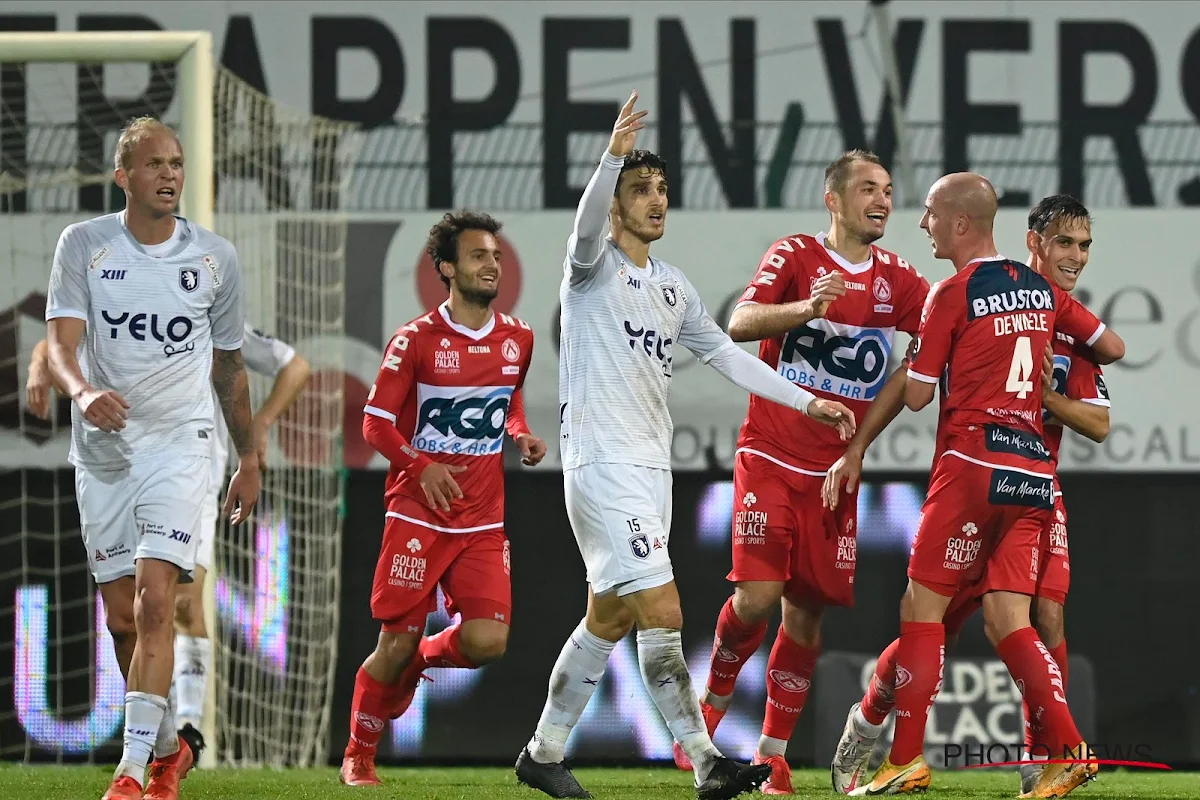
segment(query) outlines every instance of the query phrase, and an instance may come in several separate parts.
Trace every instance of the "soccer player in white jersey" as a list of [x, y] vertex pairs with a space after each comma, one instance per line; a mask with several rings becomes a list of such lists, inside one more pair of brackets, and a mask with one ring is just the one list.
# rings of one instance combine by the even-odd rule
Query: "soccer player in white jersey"
[[[207, 674], [211, 661], [211, 646], [202, 610], [202, 595], [205, 578], [210, 568], [219, 510], [219, 495], [223, 484], [228, 454], [227, 429], [222, 415], [217, 413], [214, 420], [216, 429], [212, 441], [211, 473], [195, 559], [196, 565], [192, 582], [179, 584], [175, 601], [175, 659], [172, 686], [175, 715], [179, 730], [197, 757], [206, 744], [201, 733]], [[310, 364], [288, 344], [261, 332], [246, 323], [243, 332], [242, 357], [248, 369], [274, 379], [271, 392], [251, 421], [260, 467], [265, 469], [268, 432], [271, 426], [295, 401], [310, 375]], [[44, 338], [35, 345], [30, 362], [26, 391], [29, 410], [41, 419], [48, 419], [53, 389], [63, 392], [51, 379], [47, 352], [47, 342]], [[129, 651], [117, 653], [123, 675], [127, 675]]]
[[[633, 147], [646, 112], [635, 112], [636, 91], [621, 110], [606, 153], [584, 192], [568, 244], [560, 295], [562, 307], [560, 370], [561, 444], [567, 511], [587, 569], [589, 585], [587, 613], [564, 646], [550, 677], [550, 692], [536, 731], [516, 762], [517, 779], [554, 797], [590, 797], [563, 763], [567, 740], [601, 678], [613, 647], [636, 625], [638, 653], [645, 687], [674, 736], [692, 761], [699, 798], [730, 798], [757, 787], [770, 775], [770, 765], [745, 766], [721, 755], [708, 736], [691, 683], [681, 641], [682, 615], [668, 552], [671, 512], [670, 447], [673, 427], [667, 406], [674, 344], [682, 344], [698, 358], [747, 391], [801, 411], [839, 430], [846, 439], [854, 432], [853, 414], [840, 403], [815, 398], [733, 343], [708, 314], [696, 290], [678, 268], [649, 256], [649, 245], [663, 236], [668, 197], [665, 163], [657, 155]], [[611, 236], [603, 238], [605, 221], [611, 223]]]
[[[174, 131], [153, 118], [138, 118], [120, 133], [115, 158], [115, 181], [126, 193], [126, 210], [66, 227], [57, 244], [49, 285], [47, 311], [49, 361], [53, 379], [73, 400], [70, 460], [76, 469], [76, 490], [83, 540], [118, 652], [129, 653], [123, 754], [104, 800], [145, 797], [149, 800], [173, 800], [195, 757], [186, 741], [179, 739], [167, 698], [172, 678], [174, 600], [178, 582], [190, 580], [210, 471], [215, 392], [239, 456], [239, 468], [231, 481], [223, 511], [238, 525], [252, 514], [261, 482], [252, 431], [248, 382], [240, 353], [244, 320], [240, 272], [235, 247], [226, 240], [174, 214], [184, 181], [184, 153]], [[146, 784], [146, 766], [154, 755]]]

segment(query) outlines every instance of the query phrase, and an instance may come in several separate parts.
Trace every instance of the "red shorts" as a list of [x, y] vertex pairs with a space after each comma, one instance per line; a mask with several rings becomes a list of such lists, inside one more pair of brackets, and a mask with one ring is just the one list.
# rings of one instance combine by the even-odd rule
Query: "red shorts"
[[[1061, 494], [1056, 494], [1054, 512], [1039, 540], [1039, 572], [1033, 594], [1064, 606], [1070, 582], [1069, 561], [1066, 533], [1066, 513]], [[966, 622], [981, 606], [983, 594], [996, 589], [986, 589], [986, 575], [980, 574], [977, 578], [957, 592], [946, 612], [944, 622], [947, 635], [957, 634]]]
[[910, 557], [908, 577], [941, 595], [953, 598], [964, 590], [982, 594], [993, 591], [1006, 591], [1034, 595], [1039, 574], [1041, 532], [1051, 522], [1053, 503], [1053, 479], [1047, 475], [978, 463], [945, 453], [935, 466]]
[[821, 496], [824, 477], [797, 472], [758, 455], [740, 451], [735, 459], [732, 569], [727, 578], [731, 581], [781, 581], [785, 583], [785, 594], [791, 598], [814, 600], [822, 605], [852, 607], [856, 558], [857, 489], [853, 495], [843, 495], [835, 512], [823, 507]]
[[510, 546], [501, 528], [471, 533], [443, 533], [389, 515], [386, 519], [380, 555], [374, 578], [371, 600], [372, 617], [381, 622], [384, 632], [421, 635], [425, 629], [427, 615], [436, 610], [438, 585], [442, 588], [447, 614], [461, 613], [464, 619], [493, 619], [511, 625]]

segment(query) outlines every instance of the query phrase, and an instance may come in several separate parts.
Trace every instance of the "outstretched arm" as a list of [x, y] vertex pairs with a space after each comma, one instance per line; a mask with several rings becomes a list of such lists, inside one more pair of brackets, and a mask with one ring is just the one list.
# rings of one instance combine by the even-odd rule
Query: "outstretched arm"
[[638, 95], [635, 91], [623, 107], [614, 126], [612, 137], [599, 165], [584, 191], [579, 204], [572, 234], [568, 243], [568, 254], [573, 267], [586, 269], [595, 265], [603, 249], [603, 234], [626, 155], [632, 151], [636, 138], [636, 131], [645, 126], [641, 121], [648, 111], [633, 112]]

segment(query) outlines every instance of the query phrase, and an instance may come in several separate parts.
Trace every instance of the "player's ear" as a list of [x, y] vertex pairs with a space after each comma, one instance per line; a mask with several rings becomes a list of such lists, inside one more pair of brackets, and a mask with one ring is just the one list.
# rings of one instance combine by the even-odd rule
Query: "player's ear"
[[439, 271], [446, 279], [453, 279], [455, 272], [454, 264], [443, 261], [438, 264]]
[[128, 190], [128, 177], [126, 171], [123, 169], [119, 168], [114, 171], [114, 181], [118, 187], [124, 190]]
[[826, 208], [830, 214], [836, 216], [839, 211], [840, 205], [840, 198], [834, 191], [826, 191], [824, 194], [824, 203]]
[[1026, 235], [1027, 249], [1030, 254], [1040, 255], [1040, 238], [1036, 232], [1029, 230]]

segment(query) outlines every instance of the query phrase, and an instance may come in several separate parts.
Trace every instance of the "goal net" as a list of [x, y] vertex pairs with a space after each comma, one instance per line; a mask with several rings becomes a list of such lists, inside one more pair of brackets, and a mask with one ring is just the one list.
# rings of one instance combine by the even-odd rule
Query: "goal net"
[[[179, 130], [188, 162], [182, 213], [230, 239], [237, 246], [245, 282], [247, 322], [290, 344], [312, 364], [312, 375], [294, 406], [272, 428], [260, 505], [253, 523], [218, 532], [205, 606], [214, 655], [205, 724], [209, 763], [286, 766], [323, 763], [327, 756], [340, 586], [343, 388], [339, 359], [344, 329], [345, 222], [341, 198], [351, 174], [358, 138], [353, 127], [283, 107], [207, 60], [196, 62], [194, 48], [147, 44], [151, 36], [169, 40], [182, 34], [49, 35], [39, 35], [42, 49], [0, 47], [0, 259], [7, 260], [8, 277], [0, 291], [0, 628], [15, 635], [0, 637], [0, 759], [107, 762], [120, 755], [125, 690], [81, 539], [72, 471], [66, 460], [70, 428], [70, 400], [52, 395], [49, 420], [38, 419], [27, 406], [25, 388], [32, 349], [45, 335], [44, 313], [50, 265], [58, 236], [67, 224], [124, 208], [124, 198], [112, 181], [112, 156], [118, 131], [131, 117], [154, 115]], [[271, 390], [272, 378], [251, 374], [252, 403], [257, 410]], [[212, 53], [207, 35], [187, 34], [200, 43]]]

